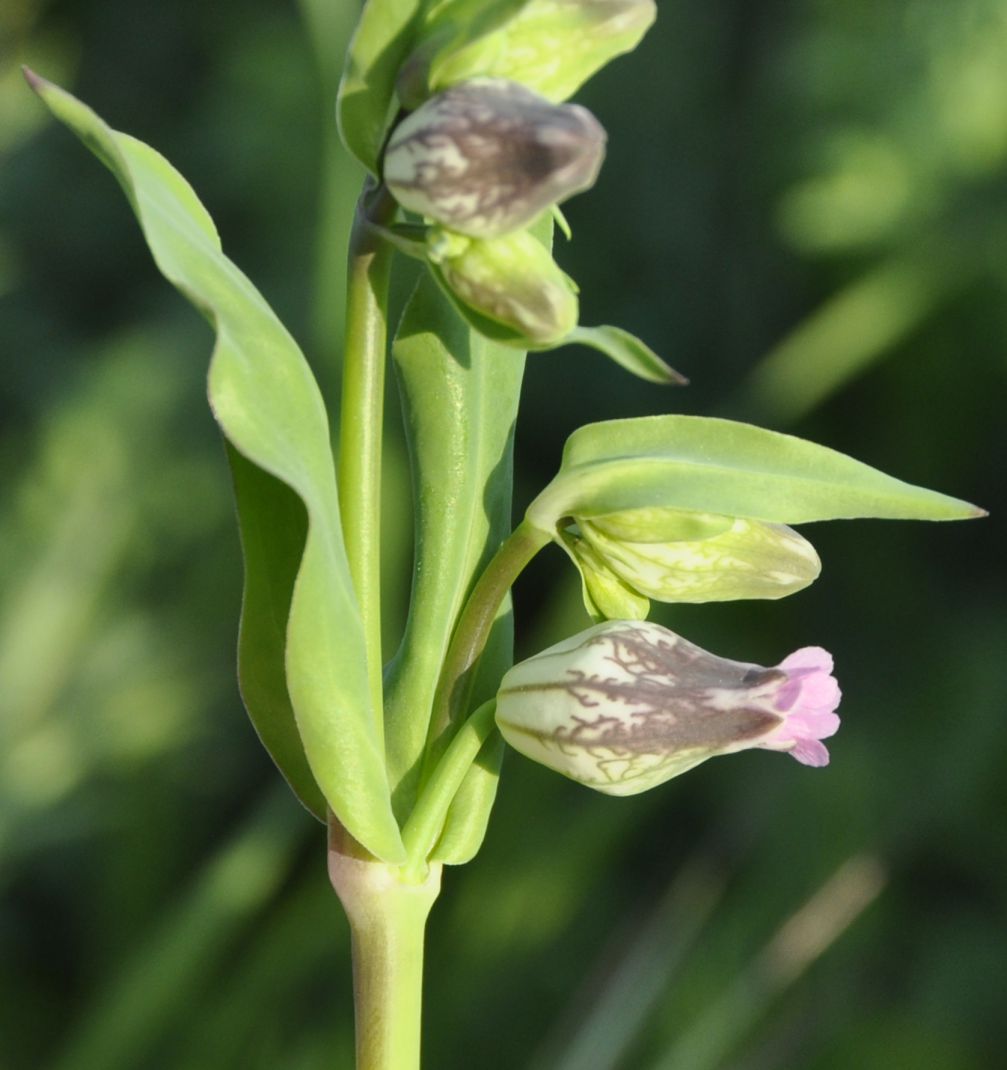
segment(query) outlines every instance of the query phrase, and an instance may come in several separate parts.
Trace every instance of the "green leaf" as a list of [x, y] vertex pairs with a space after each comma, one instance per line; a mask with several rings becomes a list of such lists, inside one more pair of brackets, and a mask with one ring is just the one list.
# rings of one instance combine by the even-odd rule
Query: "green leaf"
[[[578, 2], [561, 3], [556, 0], [451, 0], [439, 6], [431, 23], [438, 36], [424, 42], [422, 52], [428, 54], [425, 88], [433, 92], [479, 76], [516, 80], [552, 102], [565, 101], [599, 70], [617, 56], [635, 49], [658, 13], [654, 0], [629, 0], [623, 4]], [[451, 23], [461, 31], [450, 35]]]
[[595, 349], [603, 353], [624, 369], [644, 380], [664, 385], [686, 385], [689, 381], [669, 365], [642, 341], [623, 329], [613, 326], [577, 327], [563, 344], [581, 344]]
[[[403, 813], [411, 807], [440, 671], [457, 618], [476, 577], [510, 531], [513, 433], [525, 361], [524, 353], [492, 344], [467, 326], [425, 273], [411, 298], [392, 346], [402, 399], [405, 431], [410, 451], [416, 512], [414, 578], [408, 621], [401, 646], [389, 668], [386, 693], [386, 743], [391, 778]], [[494, 661], [495, 677], [485, 688], [485, 698], [494, 694], [501, 675], [510, 665], [510, 619], [498, 621], [491, 650], [483, 657]]]
[[337, 100], [337, 115], [340, 132], [345, 145], [374, 175], [378, 175], [380, 154], [392, 114], [396, 77], [414, 42], [416, 24], [423, 5], [421, 0], [367, 0], [351, 43]]
[[[367, 850], [388, 861], [400, 860], [405, 852], [392, 811], [383, 754], [368, 693], [364, 639], [342, 539], [327, 416], [317, 385], [299, 348], [245, 276], [223, 255], [213, 222], [185, 180], [158, 153], [130, 136], [109, 129], [92, 111], [69, 94], [32, 74], [28, 81], [58, 119], [67, 125], [112, 170], [130, 201], [159, 270], [205, 314], [218, 335], [209, 370], [209, 400], [215, 416], [231, 445], [254, 465], [287, 485], [304, 503], [308, 528], [286, 623], [286, 684], [299, 735], [313, 776], [340, 821]], [[282, 738], [279, 755], [289, 780], [310, 797], [302, 772], [288, 764], [295, 742], [283, 701], [249, 711], [265, 739]], [[282, 605], [290, 570], [288, 533], [275, 541], [284, 547], [271, 593], [256, 586], [251, 607]], [[236, 483], [246, 533], [260, 529], [263, 485], [258, 481], [250, 497], [240, 471]], [[277, 623], [253, 623], [245, 618], [245, 639], [250, 644], [282, 631]], [[276, 697], [276, 650], [272, 650], [268, 686], [252, 687], [252, 695]]]
[[[448, 810], [441, 835], [429, 859], [452, 865], [464, 865], [476, 856], [484, 840], [496, 796], [505, 747], [502, 737], [495, 731], [482, 747], [476, 760], [470, 768]], [[495, 695], [505, 672], [514, 664], [514, 625], [511, 599], [508, 594], [499, 610], [484, 651], [478, 664], [469, 702], [470, 708], [476, 709]]]
[[952, 520], [984, 515], [983, 511], [965, 502], [900, 481], [833, 450], [794, 437], [727, 420], [691, 416], [669, 415], [596, 423], [577, 430], [567, 441], [559, 473], [528, 509], [528, 520], [543, 530], [553, 531], [558, 520], [566, 516], [595, 516], [649, 506], [671, 507], [788, 524], [831, 519], [866, 517], [901, 519]]
[[259, 468], [228, 444], [227, 449], [238, 510], [244, 569], [244, 590], [238, 646], [238, 675], [242, 698], [258, 735], [302, 804], [322, 822], [326, 821], [326, 803], [309, 767], [296, 727], [295, 714], [287, 691], [285, 665], [286, 627], [297, 574], [307, 536], [307, 518], [303, 502], [288, 487]]
[[442, 833], [430, 856], [430, 861], [453, 865], [465, 865], [474, 858], [483, 843], [496, 796], [505, 748], [503, 737], [495, 730], [469, 770], [449, 808]]

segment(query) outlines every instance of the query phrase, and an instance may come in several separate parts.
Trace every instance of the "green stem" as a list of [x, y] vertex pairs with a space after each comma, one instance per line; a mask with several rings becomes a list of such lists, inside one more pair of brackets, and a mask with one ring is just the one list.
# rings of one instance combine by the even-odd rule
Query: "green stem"
[[395, 207], [384, 191], [365, 190], [359, 203], [350, 246], [338, 461], [338, 484], [342, 526], [351, 575], [363, 618], [372, 704], [379, 734], [383, 738], [382, 669], [380, 595], [381, 456], [387, 335], [387, 309], [392, 249], [371, 232], [367, 216], [381, 222], [390, 219]]
[[423, 955], [425, 923], [440, 889], [441, 866], [428, 867], [419, 881], [406, 880], [400, 869], [378, 862], [359, 849], [334, 820], [330, 821], [329, 876], [346, 912], [351, 927], [356, 1043], [356, 1070], [420, 1070]]
[[537, 552], [551, 540], [549, 533], [525, 520], [505, 540], [476, 583], [460, 615], [441, 674], [428, 739], [425, 767], [428, 771], [440, 755], [446, 730], [464, 714], [471, 687], [474, 668], [484, 649], [501, 603], [519, 575]]
[[427, 864], [426, 859], [435, 846], [443, 828], [448, 811], [465, 777], [486, 741], [494, 730], [495, 698], [485, 703], [463, 723], [434, 770], [403, 830], [403, 836], [408, 856], [404, 871], [411, 875], [421, 876]]

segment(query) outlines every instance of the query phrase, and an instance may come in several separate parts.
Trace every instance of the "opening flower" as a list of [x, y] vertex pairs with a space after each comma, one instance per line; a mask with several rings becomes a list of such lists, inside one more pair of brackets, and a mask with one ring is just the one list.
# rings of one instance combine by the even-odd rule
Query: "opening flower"
[[715, 756], [758, 747], [788, 753], [804, 765], [825, 766], [830, 756], [822, 740], [838, 731], [840, 690], [832, 672], [832, 656], [819, 647], [802, 648], [771, 669], [711, 654], [658, 624], [634, 621], [610, 621], [587, 630], [515, 666], [504, 676], [497, 698], [497, 723], [506, 741], [526, 756], [592, 788], [613, 795], [633, 795], [655, 786]]

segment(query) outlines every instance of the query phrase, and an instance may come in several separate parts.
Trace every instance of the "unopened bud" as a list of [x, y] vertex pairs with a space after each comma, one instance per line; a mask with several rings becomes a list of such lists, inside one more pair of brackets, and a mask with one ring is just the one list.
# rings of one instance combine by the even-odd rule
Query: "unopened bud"
[[576, 519], [584, 538], [618, 577], [639, 594], [659, 601], [694, 603], [741, 599], [778, 599], [805, 588], [818, 577], [822, 566], [813, 546], [793, 529], [780, 524], [661, 508], [645, 508], [604, 516]]
[[806, 766], [825, 766], [830, 757], [821, 740], [837, 732], [840, 691], [832, 674], [832, 657], [819, 647], [802, 648], [771, 669], [725, 659], [707, 652], [661, 626], [646, 622], [611, 621], [594, 627], [513, 667], [504, 677], [497, 698], [496, 721], [506, 741], [524, 755], [594, 789], [613, 795], [633, 795], [662, 783], [715, 756], [756, 748], [784, 751]]
[[518, 84], [498, 79], [475, 79], [436, 95], [401, 123], [392, 134], [384, 159], [383, 177], [388, 188], [402, 206], [461, 234], [482, 239], [502, 236], [527, 226], [547, 209], [594, 184], [604, 156], [606, 133], [589, 111], [576, 105], [555, 105]]
[[512, 18], [495, 31], [446, 50], [433, 60], [429, 77], [432, 92], [479, 75], [505, 78], [521, 83], [553, 101], [567, 100], [597, 71], [618, 55], [632, 51], [657, 17], [655, 0], [529, 0]]
[[539, 348], [558, 343], [576, 327], [579, 313], [578, 299], [569, 280], [542, 244], [525, 230], [492, 240], [469, 239], [436, 229], [429, 238], [430, 258], [445, 284], [459, 301], [480, 315], [517, 333], [515, 344], [526, 341], [529, 348]]

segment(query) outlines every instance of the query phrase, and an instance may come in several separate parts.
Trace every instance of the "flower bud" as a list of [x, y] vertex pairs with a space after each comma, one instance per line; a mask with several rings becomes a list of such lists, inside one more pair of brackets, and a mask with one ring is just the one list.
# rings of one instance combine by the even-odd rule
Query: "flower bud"
[[577, 326], [579, 304], [572, 285], [545, 247], [528, 232], [522, 231], [495, 240], [473, 240], [435, 229], [428, 239], [429, 255], [444, 283], [458, 300], [480, 315], [515, 332], [514, 344], [524, 344], [530, 348], [542, 348], [560, 342]]
[[[475, 35], [458, 34], [444, 35], [445, 45], [427, 57], [426, 80], [431, 93], [477, 76], [503, 77], [522, 84], [555, 102], [568, 99], [595, 73], [618, 55], [633, 51], [658, 14], [655, 0], [528, 0], [516, 13], [488, 33], [481, 32], [471, 16], [455, 20], [475, 27]], [[453, 18], [450, 5], [436, 24], [445, 24]], [[422, 51], [418, 63], [422, 66]]]
[[790, 527], [746, 519], [660, 508], [645, 508], [604, 516], [576, 519], [584, 538], [619, 578], [640, 594], [659, 601], [696, 603], [753, 598], [778, 599], [807, 587], [820, 573], [821, 563], [812, 545]]
[[515, 83], [496, 79], [478, 79], [454, 87], [429, 100], [394, 130], [384, 156], [383, 177], [388, 188], [402, 206], [466, 236], [487, 239], [518, 231], [538, 218], [545, 210], [594, 184], [604, 156], [605, 132], [589, 111], [576, 105], [556, 105]]
[[820, 647], [802, 648], [772, 669], [728, 660], [709, 653], [659, 625], [647, 622], [610, 621], [588, 630], [514, 666], [504, 677], [497, 698], [496, 721], [506, 741], [526, 756], [594, 789], [613, 795], [633, 795], [655, 786], [715, 756], [758, 747], [788, 753], [804, 765], [825, 766], [830, 756], [821, 741], [837, 732], [840, 691], [832, 673], [832, 657]]

